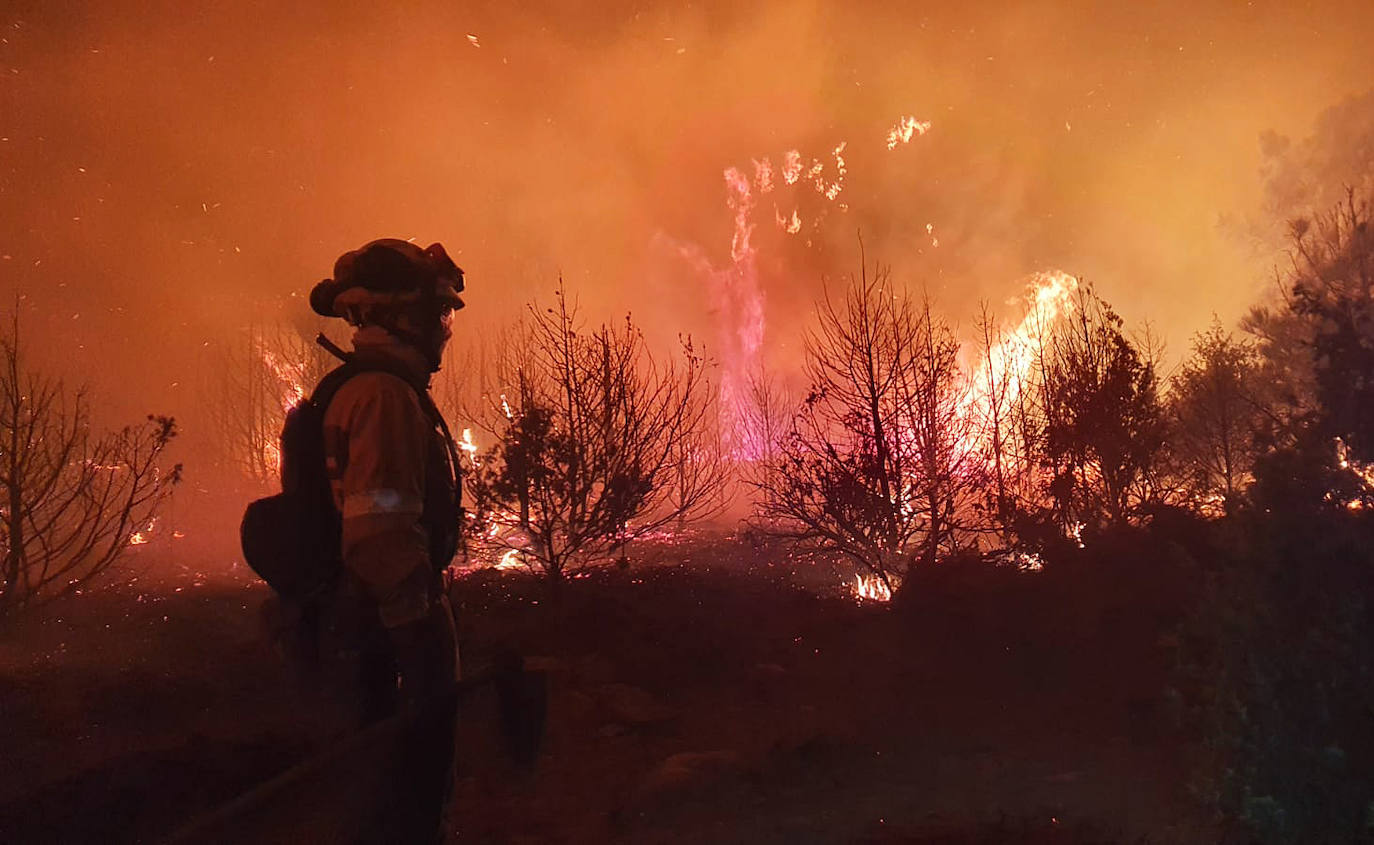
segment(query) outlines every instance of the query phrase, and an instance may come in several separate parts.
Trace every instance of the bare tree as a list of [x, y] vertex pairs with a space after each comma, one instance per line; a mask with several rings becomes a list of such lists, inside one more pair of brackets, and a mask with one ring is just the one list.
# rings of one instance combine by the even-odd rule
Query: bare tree
[[530, 310], [531, 320], [517, 349], [507, 356], [496, 445], [482, 455], [468, 483], [479, 525], [478, 542], [521, 559], [553, 578], [619, 552], [630, 541], [649, 532], [717, 508], [725, 471], [717, 452], [707, 449], [710, 388], [703, 359], [686, 340], [681, 363], [661, 365], [650, 356], [641, 333], [630, 321], [586, 331], [560, 282], [553, 307]]
[[956, 547], [980, 479], [967, 415], [963, 413], [965, 385], [957, 364], [958, 345], [949, 326], [933, 317], [928, 301], [918, 304], [909, 294], [892, 290], [889, 270], [880, 267], [871, 276], [865, 266], [838, 304], [827, 295], [818, 309], [819, 324], [806, 341], [806, 371], [811, 387], [767, 475], [758, 485], [757, 511], [776, 532], [815, 547], [848, 556], [893, 588], [917, 561], [930, 561]]
[[177, 430], [171, 418], [149, 416], [146, 422], [99, 437], [91, 435], [87, 400], [83, 390], [68, 392], [61, 381], [29, 370], [24, 360], [17, 311], [7, 336], [0, 338], [0, 490], [4, 554], [0, 582], [0, 613], [75, 590], [109, 568], [152, 524], [182, 472], [179, 464], [164, 473], [159, 462]]

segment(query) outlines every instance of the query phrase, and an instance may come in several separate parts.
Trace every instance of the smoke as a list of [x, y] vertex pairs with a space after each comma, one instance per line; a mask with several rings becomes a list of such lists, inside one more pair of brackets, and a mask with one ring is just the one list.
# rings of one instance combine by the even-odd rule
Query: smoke
[[[25, 326], [51, 364], [92, 384], [111, 422], [164, 411], [184, 421], [187, 448], [214, 434], [199, 414], [197, 388], [216, 358], [206, 353], [255, 322], [301, 319], [307, 292], [341, 252], [381, 235], [443, 241], [469, 278], [459, 331], [503, 324], [530, 298], [549, 298], [560, 272], [593, 321], [630, 311], [661, 348], [690, 331], [717, 357], [754, 355], [772, 369], [794, 369], [816, 296], [858, 268], [860, 233], [869, 259], [890, 263], [900, 284], [928, 289], [940, 308], [967, 325], [980, 298], [1001, 305], [1022, 294], [1021, 278], [1054, 267], [1087, 277], [1132, 322], [1150, 317], [1177, 344], [1216, 314], [1230, 321], [1253, 300], [1273, 259], [1227, 237], [1218, 222], [1305, 197], [1301, 172], [1346, 170], [1368, 153], [1367, 87], [1374, 63], [1364, 37], [1372, 13], [1335, 2], [1204, 8], [1178, 2], [1142, 9], [1067, 2], [920, 7], [879, 2], [575, 4], [308, 2], [268, 8], [256, 4], [55, 2], [7, 6], [0, 23], [0, 292], [25, 294]], [[731, 282], [736, 218], [725, 174], [730, 167], [753, 181], [763, 159], [773, 168], [773, 191], [752, 187], [750, 289]], [[836, 196], [780, 178], [790, 150], [835, 181], [843, 143], [844, 185]], [[906, 116], [930, 124], [929, 130], [889, 149], [889, 133]], [[758, 304], [761, 339], [739, 333], [740, 315]], [[1341, 144], [1362, 124], [1365, 153]], [[1265, 141], [1266, 129], [1313, 142]]]
[[1374, 88], [1362, 94], [1345, 99], [1320, 114], [1310, 135], [1298, 142], [1276, 131], [1266, 132], [1261, 138], [1265, 174], [1264, 219], [1272, 226], [1280, 226], [1293, 218], [1327, 212], [1335, 205], [1346, 200], [1346, 189], [1353, 189], [1357, 196], [1374, 197]]

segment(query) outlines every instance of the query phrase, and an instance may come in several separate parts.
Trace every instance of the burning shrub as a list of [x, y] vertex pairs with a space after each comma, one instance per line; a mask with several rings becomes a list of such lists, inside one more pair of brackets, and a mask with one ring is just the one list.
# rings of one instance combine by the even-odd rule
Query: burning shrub
[[613, 555], [631, 540], [663, 526], [720, 508], [725, 471], [707, 425], [711, 408], [703, 359], [686, 340], [681, 364], [658, 365], [648, 353], [642, 335], [628, 318], [620, 325], [585, 331], [560, 285], [554, 308], [530, 309], [534, 319], [505, 364], [508, 393], [501, 395], [495, 445], [477, 459], [468, 475], [479, 529], [476, 542], [515, 557], [557, 579], [571, 568]]

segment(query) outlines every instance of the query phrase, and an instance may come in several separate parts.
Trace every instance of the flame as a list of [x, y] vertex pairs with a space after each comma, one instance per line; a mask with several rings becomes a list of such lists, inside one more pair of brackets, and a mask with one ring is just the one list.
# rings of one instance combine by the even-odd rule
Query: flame
[[783, 217], [776, 207], [774, 209], [775, 222], [779, 229], [789, 234], [795, 234], [801, 230], [801, 219], [798, 211], [795, 208], [788, 217]]
[[261, 353], [262, 360], [278, 379], [283, 389], [281, 401], [284, 411], [288, 411], [304, 400], [306, 395], [304, 383], [304, 362], [295, 363], [282, 361], [279, 357], [269, 350], [264, 349]]
[[[1015, 327], [1003, 333], [1000, 340], [974, 370], [969, 382], [970, 389], [961, 401], [958, 413], [962, 417], [973, 415], [990, 416], [995, 390], [1004, 392], [1001, 400], [1008, 406], [1015, 404], [1023, 390], [1041, 350], [1049, 328], [1062, 316], [1071, 313], [1074, 307], [1072, 297], [1078, 286], [1077, 278], [1061, 271], [1055, 270], [1033, 274], [1026, 299], [1026, 312]], [[971, 451], [987, 451], [990, 435], [983, 426], [973, 425], [974, 441], [965, 445]]]
[[874, 574], [856, 574], [852, 590], [854, 596], [861, 601], [875, 601], [886, 602], [892, 599], [892, 591], [888, 584], [884, 582], [882, 578]]
[[503, 554], [498, 562], [494, 564], [494, 568], [500, 570], [507, 570], [523, 568], [524, 564], [520, 558], [520, 552], [516, 549], [510, 549]]
[[754, 160], [755, 176], [754, 183], [758, 189], [760, 194], [765, 194], [771, 192], [774, 186], [773, 181], [771, 161], [766, 157], [761, 160]]
[[152, 532], [157, 522], [157, 517], [153, 517], [142, 529], [131, 534], [128, 541], [130, 545], [143, 545], [150, 542]]
[[464, 428], [461, 434], [460, 440], [457, 444], [459, 449], [468, 456], [469, 459], [476, 462], [476, 456], [478, 451], [478, 447], [473, 438], [472, 432], [472, 428]]
[[898, 144], [905, 144], [910, 142], [914, 136], [924, 136], [932, 127], [931, 121], [919, 121], [913, 116], [904, 116], [889, 131], [887, 135], [887, 150], [894, 150]]
[[[283, 412], [287, 413], [306, 398], [305, 371], [306, 365], [304, 361], [298, 362], [285, 361], [268, 349], [260, 347], [259, 356], [262, 362], [275, 377], [279, 384], [279, 399]], [[263, 464], [273, 474], [280, 474], [282, 461], [280, 445], [276, 438], [268, 438], [262, 447], [262, 456]]]
[[[723, 431], [744, 432], [747, 427], [740, 424], [748, 414], [750, 376], [758, 371], [765, 330], [764, 293], [758, 276], [755, 213], [761, 196], [793, 186], [792, 204], [782, 199], [772, 204], [773, 220], [779, 230], [791, 236], [800, 233], [804, 226], [817, 227], [828, 211], [824, 206], [814, 219], [804, 221], [796, 192], [808, 187], [844, 213], [849, 205], [837, 201], [846, 187], [848, 141], [840, 140], [829, 149], [829, 159], [805, 156], [797, 149], [785, 150], [777, 167], [771, 157], [751, 158], [752, 176], [743, 167], [728, 167], [722, 172], [726, 189], [726, 203], [732, 217], [729, 267], [717, 268], [696, 245], [677, 243], [675, 251], [701, 273], [719, 306], [714, 312], [723, 323], [719, 328], [718, 344], [720, 419]], [[932, 123], [905, 116], [889, 134], [889, 148], [929, 131]], [[732, 455], [739, 460], [752, 461], [767, 452], [767, 444], [736, 442], [727, 445]], [[785, 215], [779, 208], [790, 205], [793, 209]]]

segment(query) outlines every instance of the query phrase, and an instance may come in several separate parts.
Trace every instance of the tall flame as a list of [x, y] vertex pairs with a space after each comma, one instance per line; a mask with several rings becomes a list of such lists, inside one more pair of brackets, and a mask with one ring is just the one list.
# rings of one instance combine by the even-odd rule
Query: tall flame
[[[1026, 312], [1015, 326], [1002, 333], [998, 341], [973, 371], [969, 381], [969, 391], [964, 395], [959, 408], [959, 416], [982, 415], [985, 420], [990, 414], [994, 400], [999, 398], [1005, 407], [1014, 405], [1020, 397], [1052, 325], [1059, 319], [1073, 311], [1073, 295], [1078, 289], [1078, 279], [1062, 271], [1053, 270], [1036, 273], [1031, 277], [1025, 299]], [[976, 432], [977, 442], [968, 445], [972, 451], [987, 446], [986, 440], [990, 435], [983, 426], [975, 425], [970, 428]]]
[[[306, 398], [305, 371], [305, 362], [289, 362], [284, 360], [270, 350], [261, 347], [259, 354], [262, 362], [277, 380], [279, 391], [279, 399], [283, 412], [288, 412]], [[263, 464], [274, 473], [280, 473], [282, 458], [280, 445], [276, 438], [267, 438], [263, 445]]]

